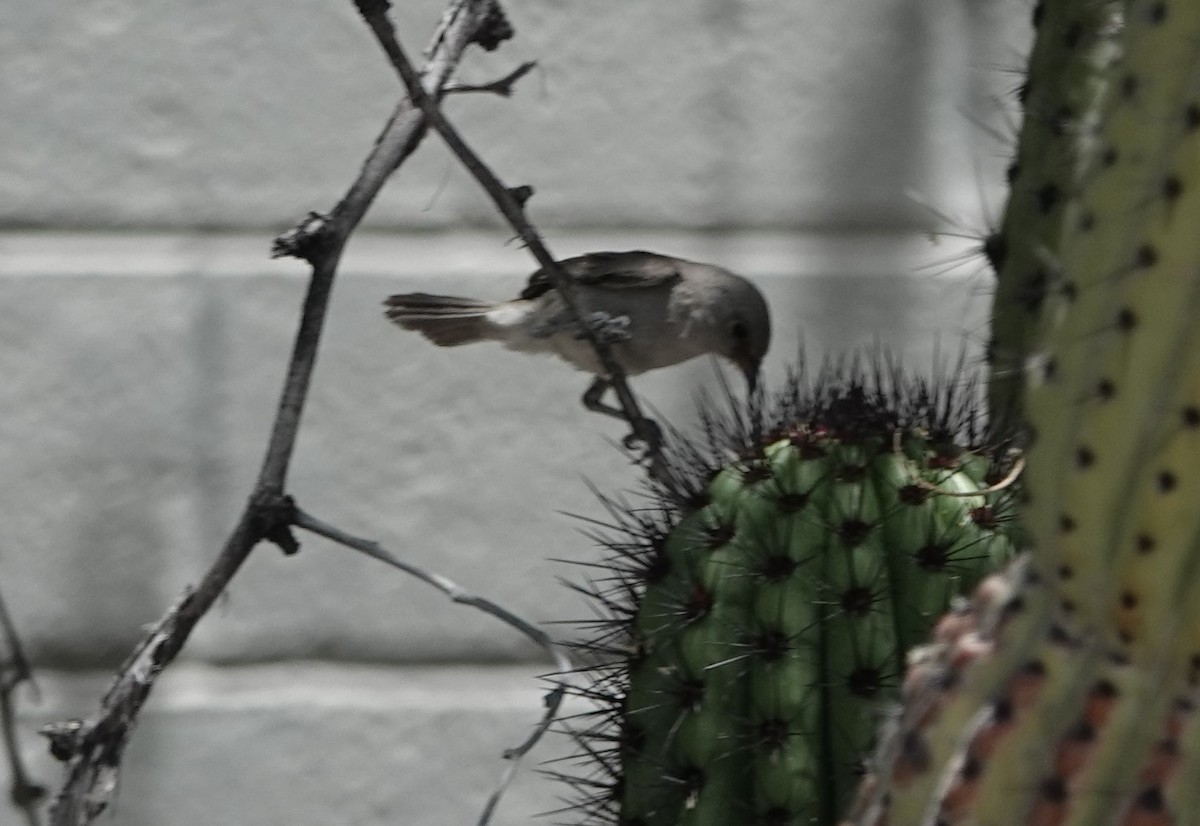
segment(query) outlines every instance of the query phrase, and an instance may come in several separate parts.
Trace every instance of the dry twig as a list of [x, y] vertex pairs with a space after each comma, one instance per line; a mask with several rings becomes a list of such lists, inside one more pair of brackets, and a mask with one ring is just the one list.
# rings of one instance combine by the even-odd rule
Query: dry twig
[[[52, 826], [84, 826], [106, 809], [116, 788], [120, 762], [138, 715], [163, 668], [177, 656], [199, 619], [211, 608], [253, 549], [262, 539], [272, 542], [289, 554], [299, 549], [290, 529], [295, 509], [283, 490], [315, 361], [333, 281], [344, 245], [392, 171], [414, 150], [425, 133], [425, 117], [408, 99], [401, 102], [368, 156], [354, 184], [328, 216], [311, 215], [300, 226], [276, 240], [275, 255], [292, 254], [311, 262], [312, 272], [281, 397], [260, 474], [245, 509], [213, 565], [195, 588], [188, 590], [143, 639], [116, 675], [94, 720], [57, 723], [42, 730], [50, 739], [52, 753], [67, 764], [65, 780], [51, 806]], [[491, 48], [510, 35], [494, 0], [453, 0], [435, 35], [422, 80], [426, 93], [439, 96], [464, 50], [473, 42]]]
[[[408, 565], [371, 542], [353, 537], [298, 510], [285, 492], [288, 471], [316, 357], [332, 284], [345, 244], [390, 174], [412, 153], [431, 125], [483, 186], [559, 289], [568, 307], [580, 320], [586, 317], [572, 285], [525, 218], [522, 205], [532, 191], [527, 187], [506, 188], [458, 135], [439, 110], [437, 101], [449, 91], [482, 91], [505, 95], [534, 64], [524, 64], [502, 79], [480, 86], [447, 83], [463, 52], [472, 42], [491, 50], [512, 33], [496, 0], [453, 0], [433, 38], [424, 72], [418, 73], [406, 59], [387, 16], [387, 0], [355, 0], [408, 89], [347, 193], [328, 215], [314, 214], [275, 240], [273, 255], [299, 257], [311, 263], [312, 272], [275, 420], [259, 476], [243, 513], [206, 576], [163, 615], [125, 662], [103, 698], [98, 716], [92, 721], [68, 721], [45, 727], [54, 754], [67, 763], [67, 776], [51, 807], [52, 826], [84, 826], [106, 809], [116, 787], [120, 762], [137, 718], [160, 673], [179, 653], [199, 619], [206, 614], [260, 540], [270, 541], [290, 555], [300, 548], [290, 529], [298, 525], [365, 552], [436, 586], [457, 602], [474, 606], [521, 630], [550, 652], [562, 673], [570, 670], [570, 663], [545, 633], [488, 600], [467, 593], [451, 581]], [[656, 426], [642, 415], [607, 344], [585, 323], [584, 334], [597, 351], [634, 432], [655, 460], [660, 448]], [[549, 692], [542, 721], [526, 741], [506, 754], [510, 761], [503, 779], [491, 796], [478, 823], [487, 823], [520, 758], [538, 741], [555, 717], [563, 695], [561, 686]]]
[[537, 66], [536, 61], [528, 61], [523, 63], [506, 75], [488, 83], [482, 84], [473, 84], [457, 82], [446, 85], [442, 91], [446, 95], [461, 93], [490, 93], [505, 97], [510, 97], [517, 81]]
[[[376, 542], [351, 535], [297, 508], [295, 515], [294, 525], [322, 536], [394, 567], [436, 588], [456, 603], [473, 607], [496, 618], [519, 631], [547, 651], [554, 661], [557, 673], [563, 675], [570, 673], [573, 665], [561, 646], [557, 645], [547, 633], [489, 599], [473, 594], [445, 576], [427, 570], [399, 558]], [[505, 752], [504, 756], [508, 763], [477, 821], [477, 826], [486, 826], [501, 797], [511, 782], [522, 758], [537, 744], [556, 718], [565, 694], [565, 686], [560, 682], [546, 694], [544, 714], [534, 730], [524, 742]]]
[[17, 736], [14, 694], [22, 683], [32, 684], [32, 675], [30, 666], [4, 601], [0, 597], [0, 633], [3, 655], [0, 659], [0, 733], [11, 775], [10, 790], [10, 801], [17, 809], [21, 810], [28, 826], [40, 826], [39, 807], [46, 793], [45, 788], [33, 781], [23, 761]]

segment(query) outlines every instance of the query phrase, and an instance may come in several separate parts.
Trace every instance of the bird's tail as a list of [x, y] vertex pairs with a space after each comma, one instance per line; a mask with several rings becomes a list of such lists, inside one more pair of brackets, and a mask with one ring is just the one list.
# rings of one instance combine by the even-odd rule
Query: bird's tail
[[474, 299], [418, 293], [392, 295], [385, 300], [386, 314], [389, 319], [405, 329], [418, 331], [438, 346], [456, 346], [489, 339], [492, 326], [486, 315], [496, 305]]

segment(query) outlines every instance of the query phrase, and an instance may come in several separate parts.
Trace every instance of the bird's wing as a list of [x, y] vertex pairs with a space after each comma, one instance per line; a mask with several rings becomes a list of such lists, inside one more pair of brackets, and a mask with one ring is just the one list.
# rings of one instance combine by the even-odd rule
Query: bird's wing
[[[679, 268], [681, 260], [640, 250], [622, 252], [605, 252], [588, 254], [559, 262], [564, 271], [575, 283], [609, 289], [640, 289], [660, 287], [672, 284], [682, 278]], [[520, 299], [534, 299], [554, 288], [554, 283], [544, 268], [534, 273], [520, 295]]]

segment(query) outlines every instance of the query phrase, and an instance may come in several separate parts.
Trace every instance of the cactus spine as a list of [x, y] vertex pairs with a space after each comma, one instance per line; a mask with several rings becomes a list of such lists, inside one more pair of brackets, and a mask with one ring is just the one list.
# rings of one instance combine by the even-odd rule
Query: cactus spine
[[588, 809], [628, 825], [835, 823], [854, 791], [883, 713], [897, 697], [906, 650], [926, 637], [932, 624], [951, 602], [1011, 556], [1012, 545], [1004, 530], [1011, 490], [987, 491], [988, 482], [1004, 475], [1006, 455], [953, 443], [966, 421], [952, 399], [935, 404], [923, 390], [903, 399], [858, 377], [785, 404], [787, 415], [768, 416], [767, 438], [752, 445], [739, 435], [733, 460], [697, 467], [696, 481], [665, 490], [667, 517], [662, 525], [625, 517], [645, 539], [615, 542], [617, 579], [597, 592], [620, 624], [593, 647], [618, 659], [601, 667], [599, 725], [578, 732], [590, 755], [603, 751], [598, 744], [613, 744], [603, 759], [612, 781]]

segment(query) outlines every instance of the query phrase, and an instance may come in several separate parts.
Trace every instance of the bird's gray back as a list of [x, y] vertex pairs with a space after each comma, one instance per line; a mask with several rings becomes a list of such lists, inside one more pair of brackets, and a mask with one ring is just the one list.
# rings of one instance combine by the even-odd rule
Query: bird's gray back
[[[640, 250], [594, 253], [560, 261], [559, 265], [575, 284], [615, 290], [665, 288], [682, 278], [680, 267], [690, 263], [680, 259]], [[536, 299], [554, 288], [555, 284], [544, 267], [533, 273], [520, 295], [521, 299]]]

